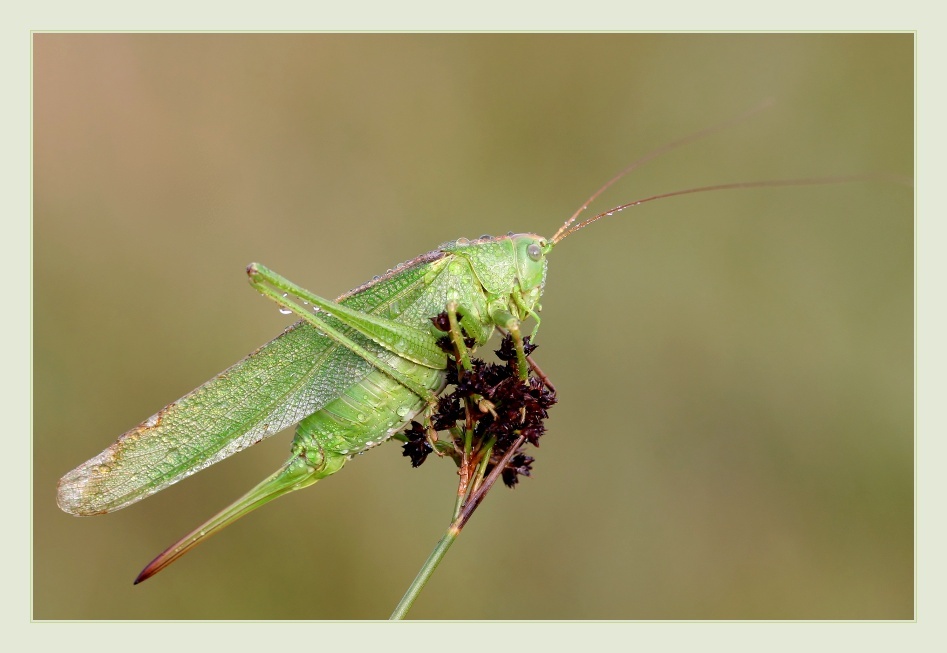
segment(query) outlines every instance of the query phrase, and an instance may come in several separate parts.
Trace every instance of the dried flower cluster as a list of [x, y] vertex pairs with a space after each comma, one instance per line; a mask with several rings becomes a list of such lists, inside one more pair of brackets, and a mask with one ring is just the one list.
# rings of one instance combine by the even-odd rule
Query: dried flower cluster
[[[516, 353], [512, 337], [506, 334], [496, 354], [503, 364], [487, 363], [480, 359], [471, 358], [472, 370], [463, 370], [455, 362], [448, 367], [448, 385], [454, 389], [441, 397], [431, 419], [431, 426], [434, 431], [447, 433], [449, 445], [444, 452], [460, 462], [464, 446], [464, 434], [468, 429], [472, 432], [471, 449], [475, 453], [489, 449], [490, 457], [486, 469], [487, 475], [522, 435], [526, 442], [509, 458], [501, 477], [508, 487], [515, 487], [520, 475], [529, 476], [534, 458], [525, 454], [523, 450], [527, 443], [538, 447], [539, 440], [545, 430], [544, 421], [548, 416], [547, 409], [556, 403], [556, 395], [540, 379], [531, 375], [525, 382], [518, 378]], [[419, 422], [414, 422], [403, 434], [408, 440], [403, 446], [403, 455], [409, 457], [414, 468], [421, 465], [433, 450], [431, 445], [432, 435]], [[440, 344], [452, 360], [458, 359], [449, 337], [443, 337]], [[431, 320], [440, 330], [449, 330], [447, 315], [442, 314]], [[535, 348], [526, 336], [523, 350], [528, 356]], [[470, 348], [473, 340], [465, 337], [465, 344]]]

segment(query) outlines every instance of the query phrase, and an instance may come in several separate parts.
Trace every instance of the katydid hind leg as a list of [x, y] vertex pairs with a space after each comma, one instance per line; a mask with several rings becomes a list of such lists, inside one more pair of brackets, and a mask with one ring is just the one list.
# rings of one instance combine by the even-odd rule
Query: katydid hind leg
[[147, 565], [133, 583], [138, 584], [159, 572], [197, 545], [245, 515], [279, 497], [294, 491], [309, 486], [339, 470], [345, 462], [345, 457], [337, 455], [326, 457], [318, 468], [312, 466], [305, 456], [295, 454], [278, 471], [260, 483], [244, 495], [170, 546]]
[[[433, 401], [430, 390], [390, 365], [329, 324], [326, 320], [307, 310], [296, 301], [284, 296], [266, 284], [270, 284], [280, 289], [289, 288], [295, 296], [301, 296], [311, 302], [315, 299], [327, 305], [335, 306], [334, 316], [344, 324], [361, 332], [361, 323], [357, 324], [352, 321], [353, 313], [365, 318], [366, 314], [351, 310], [309, 293], [258, 264], [251, 264], [248, 269], [252, 285], [262, 294], [295, 313], [331, 340], [351, 351], [419, 396]], [[385, 320], [384, 322], [396, 325], [397, 340], [393, 343], [376, 333], [373, 337], [363, 333], [378, 344], [413, 362], [437, 369], [443, 369], [446, 365], [446, 356], [437, 348], [436, 341], [430, 334], [417, 329]], [[426, 354], [428, 341], [432, 343], [442, 362], [436, 365], [430, 358], [427, 363], [416, 360], [408, 351], [412, 343], [423, 342]], [[371, 316], [376, 322], [382, 319]]]
[[[329, 314], [345, 326], [353, 329], [387, 350], [421, 365], [434, 368], [443, 368], [446, 363], [446, 355], [437, 345], [437, 339], [429, 332], [399, 322], [356, 310], [314, 294], [261, 265], [254, 262], [247, 269], [251, 284], [255, 289], [297, 314], [321, 331], [328, 329], [335, 331], [324, 317], [289, 299], [289, 295], [310, 303], [321, 312]], [[338, 343], [352, 350], [351, 340], [343, 340]], [[278, 291], [286, 293], [282, 297]]]

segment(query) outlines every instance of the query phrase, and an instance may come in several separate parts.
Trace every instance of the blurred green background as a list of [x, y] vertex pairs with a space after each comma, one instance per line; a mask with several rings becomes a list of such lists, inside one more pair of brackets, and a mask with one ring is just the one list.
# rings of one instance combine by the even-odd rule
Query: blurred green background
[[[625, 164], [650, 150], [774, 97], [777, 105], [752, 120], [655, 161], [620, 183], [593, 207], [601, 210], [651, 194], [712, 183], [874, 171], [913, 175], [913, 36], [908, 34], [332, 35], [44, 34], [34, 36], [34, 504], [33, 617], [39, 619], [386, 619], [448, 523], [457, 478], [450, 462], [434, 460], [413, 471], [395, 443], [374, 451], [314, 488], [282, 499], [234, 525], [140, 587], [130, 583], [151, 557], [274, 470], [288, 454], [288, 431], [117, 514], [77, 520], [55, 507], [56, 480], [128, 429], [274, 336], [291, 321], [247, 285], [243, 266], [258, 260], [317, 293], [331, 298], [449, 239], [515, 230], [552, 234], [584, 199]], [[424, 591], [410, 616], [431, 619], [907, 619], [913, 616], [913, 191], [894, 183], [724, 192], [669, 199], [611, 217], [566, 240], [551, 256], [537, 359], [561, 391], [533, 470], [515, 491], [495, 488]]]

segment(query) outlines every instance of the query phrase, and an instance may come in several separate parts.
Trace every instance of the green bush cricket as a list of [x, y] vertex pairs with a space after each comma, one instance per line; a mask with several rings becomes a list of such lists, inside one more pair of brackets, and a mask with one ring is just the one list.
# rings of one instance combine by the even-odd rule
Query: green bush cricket
[[436, 343], [440, 335], [429, 320], [446, 310], [474, 341], [474, 347], [484, 346], [497, 326], [513, 334], [522, 379], [530, 362], [524, 352], [521, 324], [532, 317], [536, 336], [549, 252], [567, 236], [601, 218], [639, 204], [676, 195], [755, 186], [807, 185], [868, 179], [864, 176], [750, 182], [701, 187], [656, 195], [625, 204], [576, 224], [575, 220], [603, 191], [634, 169], [657, 156], [743, 119], [747, 114], [669, 144], [632, 163], [594, 193], [550, 239], [529, 233], [448, 242], [331, 301], [314, 295], [257, 263], [248, 266], [251, 286], [302, 319], [261, 348], [121, 436], [112, 446], [64, 476], [59, 483], [58, 504], [66, 512], [76, 515], [102, 514], [123, 508], [296, 423], [291, 457], [280, 469], [229, 506], [163, 552], [141, 572], [135, 583], [152, 576], [209, 536], [272, 499], [307, 486], [338, 471], [350, 458], [391, 438], [418, 416], [426, 417], [445, 385], [447, 359]]

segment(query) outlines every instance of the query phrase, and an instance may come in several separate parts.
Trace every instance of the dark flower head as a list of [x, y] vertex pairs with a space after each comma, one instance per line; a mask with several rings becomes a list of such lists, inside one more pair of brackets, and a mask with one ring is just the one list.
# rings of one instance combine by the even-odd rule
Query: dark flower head
[[[526, 383], [518, 378], [516, 349], [512, 337], [507, 334], [496, 352], [498, 358], [506, 363], [497, 365], [472, 357], [470, 370], [459, 371], [456, 363], [448, 363], [447, 383], [454, 391], [440, 396], [430, 424], [437, 431], [448, 431], [467, 421], [468, 411], [472, 421], [474, 450], [493, 442], [488, 470], [498, 463], [522, 436], [527, 443], [537, 447], [545, 430], [544, 421], [548, 416], [547, 409], [556, 403], [556, 395], [538, 378], [530, 375]], [[413, 421], [411, 428], [404, 432], [408, 440], [402, 454], [411, 458], [413, 467], [420, 465], [432, 450], [424, 427]], [[518, 449], [502, 471], [503, 482], [510, 487], [515, 486], [520, 475], [529, 476], [534, 459]], [[456, 355], [452, 341], [446, 335], [438, 342], [451, 358]], [[438, 329], [450, 330], [446, 312], [431, 320]], [[535, 350], [528, 337], [524, 339], [524, 351], [528, 354]], [[461, 450], [463, 442], [455, 441], [456, 452]], [[466, 338], [468, 348], [474, 343]], [[460, 463], [459, 453], [454, 457]]]
[[436, 341], [437, 346], [443, 351], [448, 354], [453, 354], [454, 350], [453, 344], [449, 336], [443, 336]]
[[432, 424], [434, 429], [438, 431], [445, 431], [455, 426], [457, 421], [465, 418], [465, 411], [463, 405], [457, 392], [439, 397], [437, 409], [432, 417]]
[[[500, 348], [494, 352], [499, 359], [511, 364], [515, 364], [517, 357], [515, 345], [512, 337], [508, 335], [503, 338]], [[525, 355], [529, 356], [538, 346], [530, 343], [530, 336], [523, 337], [523, 347]]]
[[513, 489], [518, 482], [519, 475], [530, 477], [531, 475], [531, 466], [535, 459], [522, 453], [516, 453], [511, 459], [501, 474], [504, 484]]
[[433, 449], [427, 440], [427, 435], [422, 425], [413, 420], [410, 428], [404, 431], [404, 435], [409, 439], [403, 446], [403, 456], [409, 457], [411, 461], [412, 467], [419, 467], [426, 459]]
[[448, 313], [445, 311], [434, 317], [430, 318], [432, 323], [439, 331], [446, 332], [450, 332], [450, 326]]

